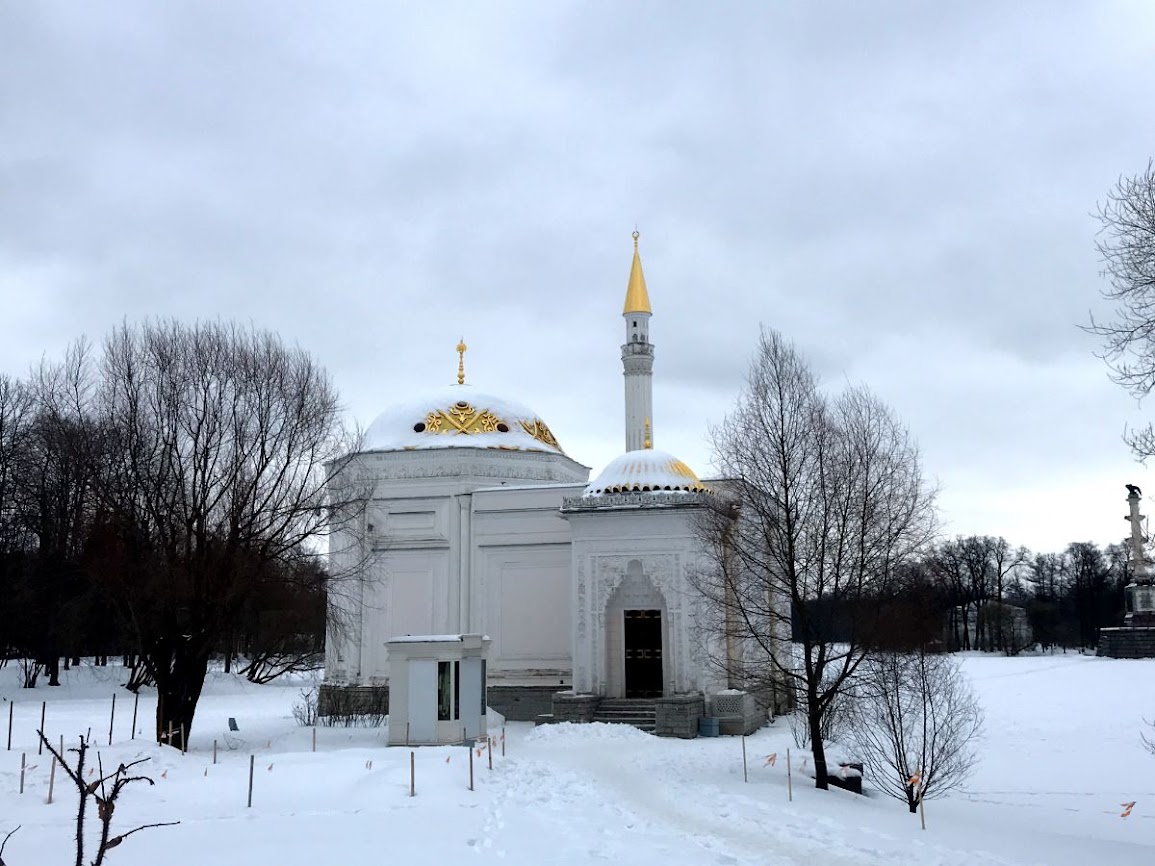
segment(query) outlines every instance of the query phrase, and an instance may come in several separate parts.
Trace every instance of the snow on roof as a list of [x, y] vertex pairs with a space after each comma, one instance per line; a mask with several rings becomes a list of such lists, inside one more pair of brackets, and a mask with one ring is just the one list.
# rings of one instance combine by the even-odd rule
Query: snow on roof
[[689, 466], [669, 453], [653, 449], [629, 451], [610, 462], [595, 480], [586, 487], [584, 493], [585, 497], [633, 492], [702, 492], [708, 490]]
[[366, 432], [362, 451], [385, 451], [453, 448], [486, 448], [564, 453], [546, 424], [535, 412], [521, 404], [481, 392], [468, 385], [458, 385], [440, 389], [426, 397], [390, 408], [377, 417]]
[[441, 635], [407, 635], [390, 638], [386, 643], [422, 643], [445, 642], [459, 642], [463, 639], [461, 634], [443, 634]]
[[489, 635], [467, 634], [434, 634], [432, 635], [411, 635], [397, 636], [389, 639], [386, 643], [426, 643], [449, 642], [462, 642], [466, 637], [475, 638], [479, 637], [483, 640], [489, 640]]

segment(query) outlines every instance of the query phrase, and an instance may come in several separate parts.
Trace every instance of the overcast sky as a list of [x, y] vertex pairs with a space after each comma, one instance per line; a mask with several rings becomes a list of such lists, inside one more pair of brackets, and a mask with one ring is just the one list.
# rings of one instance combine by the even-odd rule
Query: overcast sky
[[353, 419], [364, 426], [390, 404], [455, 381], [457, 338], [465, 336], [469, 382], [534, 407], [570, 454], [596, 471], [622, 450], [621, 313], [636, 223], [654, 312], [656, 444], [710, 474], [709, 424], [721, 422], [740, 390], [760, 324], [783, 331], [829, 383], [863, 382], [894, 407], [922, 445], [926, 472], [940, 482], [944, 532], [992, 534], [1045, 551], [1074, 540], [1117, 541], [1126, 533], [1124, 481], [1155, 487], [1121, 442], [1123, 430], [1151, 416], [1108, 380], [1092, 339], [1077, 328], [1101, 302], [1093, 210], [1120, 174], [1139, 172], [1155, 152], [1155, 6], [1136, 3], [578, 3], [30, 2], [0, 2], [0, 371], [16, 374], [83, 334], [98, 340], [123, 318], [235, 319], [273, 330], [310, 351], [330, 370]]

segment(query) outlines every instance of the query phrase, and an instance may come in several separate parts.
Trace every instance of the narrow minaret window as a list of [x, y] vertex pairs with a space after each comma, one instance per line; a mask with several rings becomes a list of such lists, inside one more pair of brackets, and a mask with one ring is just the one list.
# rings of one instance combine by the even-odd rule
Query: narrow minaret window
[[626, 328], [626, 340], [622, 347], [622, 355], [625, 397], [625, 431], [627, 452], [649, 447], [649, 420], [652, 416], [652, 383], [653, 349], [648, 336], [648, 325], [652, 313], [638, 249], [639, 234], [636, 230], [633, 234], [634, 251], [623, 312]]

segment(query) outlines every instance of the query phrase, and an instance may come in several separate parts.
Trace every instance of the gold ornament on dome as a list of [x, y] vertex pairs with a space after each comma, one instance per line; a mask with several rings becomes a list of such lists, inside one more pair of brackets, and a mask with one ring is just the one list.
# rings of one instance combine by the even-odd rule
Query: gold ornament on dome
[[551, 447], [561, 451], [562, 449], [545, 423], [539, 419], [531, 421], [520, 421], [522, 428], [533, 438]]
[[425, 433], [471, 434], [499, 432], [499, 426], [503, 422], [487, 409], [478, 410], [465, 401], [458, 401], [446, 409], [428, 413], [425, 420]]
[[457, 345], [456, 350], [459, 355], [459, 362], [457, 378], [459, 385], [463, 385], [465, 380], [464, 363], [464, 355], [468, 348], [464, 342], [463, 336]]
[[[428, 412], [423, 422], [414, 426], [414, 431], [420, 433], [454, 435], [468, 435], [490, 433], [504, 434], [511, 431], [510, 423], [504, 421], [488, 409], [478, 409], [466, 401], [457, 401], [447, 408]], [[531, 421], [521, 420], [517, 422], [532, 438], [559, 452], [564, 453], [546, 424], [538, 418]], [[521, 450], [518, 445], [498, 445], [492, 446], [506, 450]]]

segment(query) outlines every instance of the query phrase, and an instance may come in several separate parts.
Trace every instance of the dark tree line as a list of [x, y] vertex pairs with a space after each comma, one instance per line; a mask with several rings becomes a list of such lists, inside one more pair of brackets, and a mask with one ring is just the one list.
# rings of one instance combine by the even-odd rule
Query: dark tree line
[[357, 498], [329, 486], [331, 472], [354, 448], [343, 427], [337, 394], [326, 374], [302, 350], [287, 347], [274, 335], [223, 324], [163, 323], [117, 329], [97, 351], [79, 341], [59, 363], [44, 362], [24, 380], [0, 377], [0, 659], [22, 658], [30, 687], [42, 670], [55, 685], [59, 669], [82, 656], [121, 656], [138, 667], [133, 686], [150, 679], [158, 689], [157, 737], [176, 746], [189, 730], [211, 658], [217, 654], [259, 682], [306, 663], [323, 649], [326, 575], [322, 559], [324, 536], [334, 513], [355, 514]]
[[896, 589], [881, 607], [883, 613], [877, 629], [883, 648], [904, 650], [930, 647], [946, 650], [981, 650], [1014, 654], [1037, 645], [1043, 648], [1096, 648], [1100, 628], [1121, 625], [1124, 613], [1123, 588], [1130, 579], [1126, 544], [1120, 543], [1101, 548], [1091, 542], [1075, 542], [1059, 553], [1033, 553], [1025, 548], [1013, 548], [1002, 537], [968, 536], [939, 542], [906, 569]]

